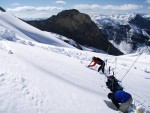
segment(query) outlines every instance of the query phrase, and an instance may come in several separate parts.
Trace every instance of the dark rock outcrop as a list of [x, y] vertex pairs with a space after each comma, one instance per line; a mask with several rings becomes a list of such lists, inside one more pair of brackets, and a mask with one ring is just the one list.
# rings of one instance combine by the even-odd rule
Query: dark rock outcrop
[[0, 11], [5, 12], [6, 12], [5, 9], [4, 10], [1, 6], [0, 9]]
[[128, 41], [127, 36], [127, 31], [129, 31], [131, 29], [129, 25], [117, 25], [117, 27], [115, 26], [111, 26], [107, 25], [109, 26], [105, 25], [107, 26], [103, 26], [103, 28], [102, 32], [104, 35], [108, 40], [112, 40], [117, 44], [119, 44], [123, 41]]
[[141, 15], [137, 14], [133, 20], [132, 18], [129, 22], [129, 23], [134, 25], [142, 29], [149, 29], [150, 31], [150, 21], [142, 17]]
[[77, 10], [73, 9], [71, 10], [65, 10], [59, 13], [55, 16], [52, 16], [52, 17], [45, 20], [35, 21], [27, 21], [27, 22], [35, 27], [45, 31], [53, 32], [67, 37], [72, 39], [78, 43], [82, 45], [84, 45], [97, 48], [98, 49], [105, 50], [103, 51], [107, 52], [109, 46], [109, 50], [108, 53], [112, 55], [122, 55], [122, 52], [121, 52], [110, 43], [102, 34], [100, 30], [97, 26], [91, 19], [88, 15], [81, 13]]

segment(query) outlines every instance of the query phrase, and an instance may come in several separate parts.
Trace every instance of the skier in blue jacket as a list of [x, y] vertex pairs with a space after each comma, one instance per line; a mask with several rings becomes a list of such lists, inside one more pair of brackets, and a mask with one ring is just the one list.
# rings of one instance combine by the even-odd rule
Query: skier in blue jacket
[[110, 93], [108, 94], [108, 98], [111, 99], [111, 100], [113, 103], [118, 109], [120, 111], [124, 113], [128, 113], [128, 110], [130, 106], [131, 105], [133, 100], [131, 95], [128, 93], [122, 90], [117, 90], [117, 91], [113, 93]]

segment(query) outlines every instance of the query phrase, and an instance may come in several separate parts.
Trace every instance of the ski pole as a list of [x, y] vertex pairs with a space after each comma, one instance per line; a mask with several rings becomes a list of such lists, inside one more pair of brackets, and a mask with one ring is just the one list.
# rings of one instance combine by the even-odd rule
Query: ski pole
[[91, 63], [86, 67], [89, 67], [93, 61], [91, 61]]

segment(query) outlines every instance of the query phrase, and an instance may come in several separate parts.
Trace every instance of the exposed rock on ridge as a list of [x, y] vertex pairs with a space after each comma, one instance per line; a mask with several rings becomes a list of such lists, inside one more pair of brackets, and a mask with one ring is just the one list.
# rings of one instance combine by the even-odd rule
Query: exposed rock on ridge
[[122, 52], [121, 52], [110, 43], [102, 34], [100, 30], [97, 26], [91, 19], [88, 15], [81, 13], [77, 10], [73, 9], [71, 10], [65, 10], [59, 13], [55, 16], [52, 16], [52, 17], [45, 20], [35, 21], [26, 21], [30, 24], [42, 30], [56, 33], [67, 37], [72, 39], [78, 43], [82, 45], [84, 45], [97, 48], [98, 49], [105, 50], [103, 51], [107, 52], [109, 46], [109, 50], [108, 53], [112, 55], [122, 55]]

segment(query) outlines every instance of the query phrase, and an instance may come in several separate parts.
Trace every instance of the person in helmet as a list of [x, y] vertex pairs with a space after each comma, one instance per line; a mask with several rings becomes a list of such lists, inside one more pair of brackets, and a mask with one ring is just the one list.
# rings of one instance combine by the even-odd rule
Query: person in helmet
[[111, 100], [115, 106], [116, 106], [118, 110], [124, 113], [128, 113], [128, 110], [131, 105], [133, 100], [131, 94], [128, 93], [122, 90], [117, 90], [117, 91], [113, 93], [109, 93], [108, 96], [109, 100], [110, 98]]
[[105, 64], [105, 62], [101, 59], [97, 57], [93, 56], [95, 57], [92, 57], [92, 62], [95, 62], [87, 67], [92, 67], [96, 65], [97, 64], [101, 66], [98, 68], [98, 73], [101, 69], [104, 74]]

